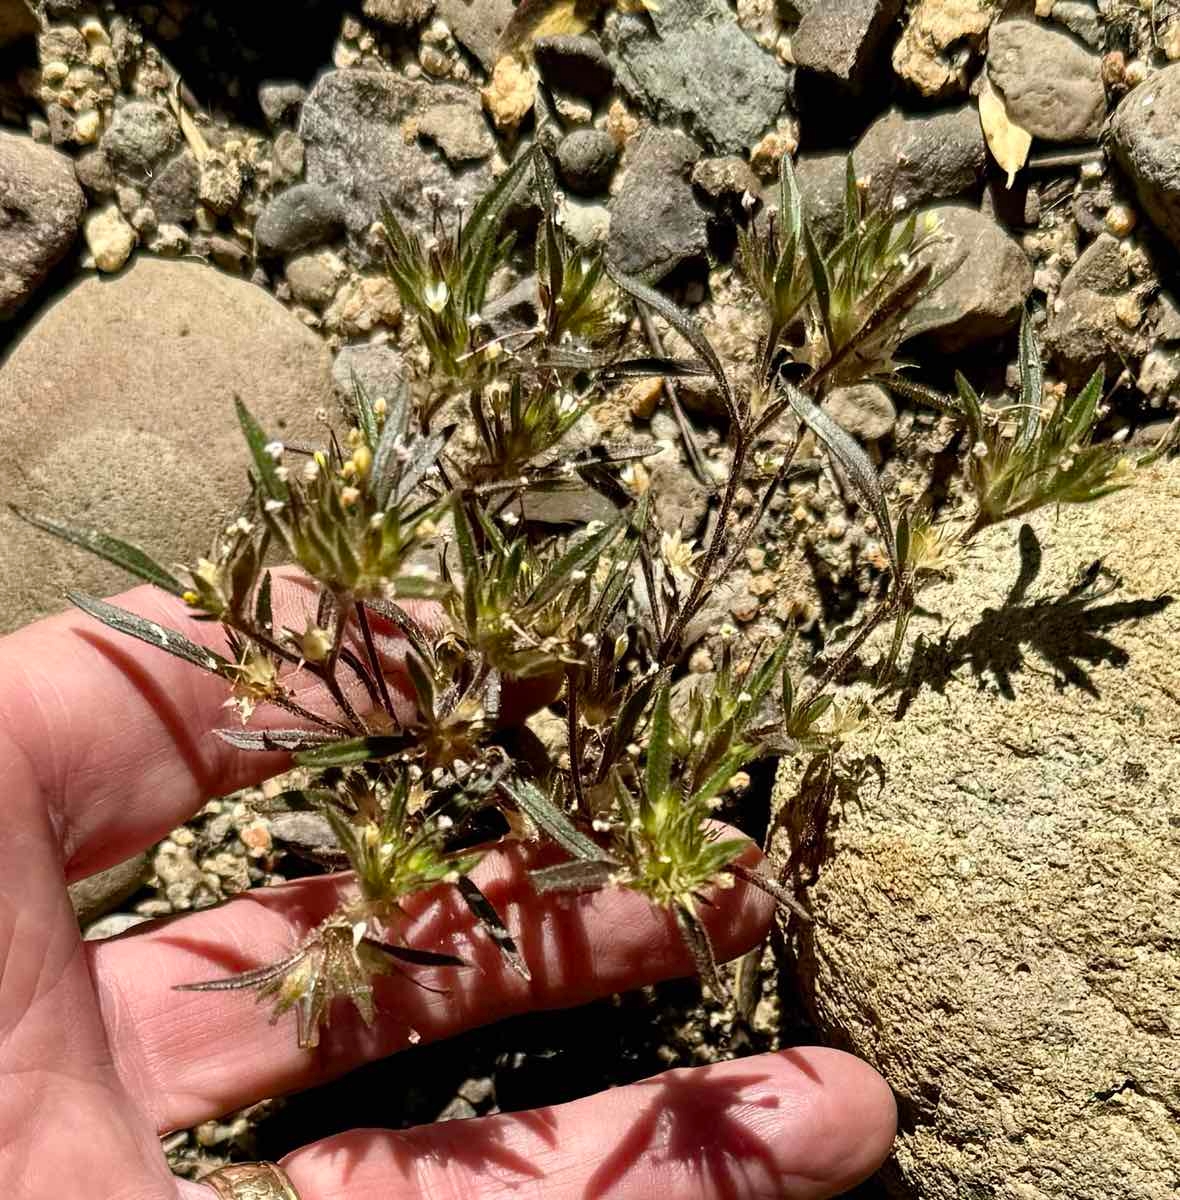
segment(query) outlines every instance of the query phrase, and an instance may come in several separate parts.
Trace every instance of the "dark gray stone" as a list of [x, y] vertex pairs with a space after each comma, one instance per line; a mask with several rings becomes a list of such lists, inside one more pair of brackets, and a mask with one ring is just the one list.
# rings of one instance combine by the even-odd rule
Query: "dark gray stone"
[[[794, 166], [805, 213], [820, 244], [828, 245], [843, 228], [846, 169], [847, 156], [841, 152], [801, 155]], [[778, 206], [778, 187], [777, 183], [765, 191], [763, 198], [766, 203], [774, 207]]]
[[1069, 142], [1095, 139], [1101, 132], [1106, 113], [1106, 100], [1099, 55], [1091, 52], [1065, 32], [1028, 20], [1007, 20], [992, 26], [989, 37], [987, 68], [991, 83], [1002, 93], [1010, 118], [1034, 136], [1050, 142]]
[[869, 195], [876, 203], [894, 203], [905, 210], [970, 193], [981, 186], [987, 170], [987, 150], [975, 104], [968, 104], [927, 115], [908, 116], [895, 108], [882, 116], [868, 128], [853, 151], [858, 177], [869, 177]]
[[490, 72], [498, 56], [499, 41], [515, 10], [513, 0], [438, 0], [435, 14], [447, 24], [456, 39]]
[[389, 402], [400, 392], [407, 371], [400, 355], [393, 347], [383, 343], [361, 343], [343, 347], [336, 356], [332, 370], [333, 383], [342, 399], [351, 402], [354, 376], [372, 399], [383, 397]]
[[533, 46], [535, 61], [545, 82], [551, 87], [595, 100], [601, 99], [611, 91], [614, 79], [613, 67], [597, 39], [591, 36], [559, 35], [537, 39]]
[[440, 103], [471, 104], [471, 91], [455, 86], [408, 80], [393, 72], [350, 69], [330, 72], [321, 77], [304, 103], [299, 129], [305, 148], [307, 180], [328, 188], [343, 203], [346, 225], [363, 251], [368, 228], [379, 218], [381, 198], [386, 199], [400, 218], [421, 230], [429, 227], [431, 208], [424, 193], [434, 189], [447, 206], [461, 205], [468, 211], [491, 179], [486, 167], [470, 169], [457, 179], [441, 159], [416, 141], [407, 142], [402, 128], [406, 119]]
[[105, 197], [115, 193], [117, 182], [109, 160], [100, 147], [94, 147], [79, 155], [74, 161], [75, 174], [79, 182], [88, 194], [92, 196]]
[[589, 128], [574, 130], [563, 138], [557, 149], [557, 165], [563, 183], [573, 192], [584, 195], [592, 195], [605, 191], [610, 181], [618, 155], [618, 148], [612, 136], [604, 130]]
[[626, 171], [611, 204], [610, 259], [624, 271], [657, 281], [688, 260], [705, 253], [707, 244], [706, 213], [696, 201], [690, 179], [691, 169], [700, 156], [700, 149], [689, 137], [675, 130], [649, 128], [630, 152]]
[[133, 100], [117, 109], [101, 140], [101, 146], [116, 171], [131, 176], [134, 182], [144, 183], [156, 164], [166, 157], [181, 143], [180, 128], [170, 112], [164, 107], [148, 101]]
[[154, 172], [147, 190], [147, 199], [156, 212], [158, 220], [163, 223], [183, 225], [192, 220], [199, 200], [200, 167], [193, 153], [186, 147], [165, 164]]
[[1016, 324], [1033, 285], [1033, 268], [1020, 245], [994, 220], [969, 204], [949, 204], [932, 207], [928, 212], [938, 219], [938, 239], [924, 253], [937, 272], [954, 268], [920, 304], [908, 326], [913, 334], [922, 333], [939, 349], [950, 354], [978, 342], [1004, 334]]
[[860, 92], [886, 53], [884, 44], [903, 7], [903, 0], [824, 0], [808, 6], [792, 38], [792, 52], [797, 65], [847, 89]]
[[30, 298], [56, 264], [65, 256], [76, 236], [86, 204], [70, 159], [52, 148], [40, 145], [27, 136], [0, 130], [0, 321], [14, 315]]
[[1164, 67], [1126, 95], [1116, 109], [1111, 124], [1112, 143], [1118, 162], [1132, 181], [1141, 206], [1161, 233], [1176, 247], [1180, 249], [1180, 63]]
[[1129, 329], [1118, 317], [1118, 300], [1131, 286], [1131, 274], [1117, 238], [1102, 232], [1080, 256], [1064, 279], [1046, 328], [1045, 343], [1062, 377], [1073, 386], [1081, 385], [1098, 367], [1105, 366], [1117, 373], [1123, 363], [1136, 359], [1146, 351], [1143, 331]]
[[302, 84], [292, 81], [266, 81], [259, 86], [258, 93], [259, 105], [266, 120], [271, 127], [275, 128], [295, 120], [307, 93], [306, 89]]
[[1053, 6], [1051, 15], [1054, 22], [1064, 27], [1091, 47], [1100, 48], [1102, 44], [1103, 28], [1097, 7], [1089, 0], [1058, 0]]
[[296, 185], [273, 197], [255, 225], [255, 236], [259, 251], [264, 255], [275, 256], [289, 254], [333, 240], [344, 229], [344, 209], [330, 188], [312, 183]]
[[787, 76], [782, 66], [753, 42], [738, 25], [730, 7], [722, 0], [665, 0], [649, 19], [623, 17], [614, 25], [611, 49], [619, 85], [641, 106], [664, 123], [683, 122], [693, 135], [711, 150], [722, 153], [746, 151], [774, 124], [786, 104]]

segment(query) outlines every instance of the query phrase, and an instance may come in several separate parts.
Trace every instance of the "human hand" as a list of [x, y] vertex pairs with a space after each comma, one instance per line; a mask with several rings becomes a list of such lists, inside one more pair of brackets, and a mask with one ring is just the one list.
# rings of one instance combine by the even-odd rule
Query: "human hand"
[[[331, 911], [346, 877], [320, 877], [253, 892], [217, 908], [146, 926], [109, 941], [82, 943], [65, 885], [148, 847], [214, 795], [256, 783], [286, 766], [285, 755], [237, 753], [208, 732], [225, 723], [224, 684], [140, 643], [119, 639], [79, 614], [65, 614], [0, 639], [0, 769], [7, 817], [0, 853], [0, 1175], [12, 1200], [211, 1200], [209, 1187], [175, 1180], [167, 1170], [157, 1137], [270, 1096], [314, 1085], [405, 1046], [415, 1035], [430, 1041], [528, 1009], [567, 1006], [693, 971], [673, 921], [633, 892], [615, 891], [577, 899], [533, 895], [525, 876], [536, 855], [522, 845], [489, 853], [474, 876], [510, 926], [533, 972], [529, 983], [512, 972], [466, 910], [442, 892], [415, 899], [409, 941], [462, 954], [476, 969], [449, 973], [441, 996], [396, 976], [376, 981], [378, 1018], [371, 1029], [341, 1005], [316, 1051], [299, 1050], [285, 1021], [275, 1026], [241, 995], [176, 993], [172, 988], [271, 961]], [[558, 1107], [399, 1131], [360, 1130], [303, 1147], [282, 1164], [300, 1200], [530, 1195], [561, 1199], [816, 1197], [836, 1196], [872, 1172], [888, 1153], [896, 1124], [892, 1094], [867, 1064], [835, 1051], [810, 1047], [676, 1072]], [[719, 894], [704, 919], [720, 959], [740, 954], [764, 935], [771, 913], [765, 896], [740, 885]], [[183, 604], [143, 587], [118, 603], [200, 640], [219, 636], [217, 629], [187, 622]]]

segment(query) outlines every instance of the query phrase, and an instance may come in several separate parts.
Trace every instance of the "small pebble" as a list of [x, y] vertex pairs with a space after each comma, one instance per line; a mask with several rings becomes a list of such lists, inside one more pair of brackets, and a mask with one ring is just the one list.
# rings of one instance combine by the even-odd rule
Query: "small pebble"
[[1118, 203], [1111, 206], [1107, 211], [1105, 218], [1105, 224], [1108, 231], [1113, 235], [1120, 238], [1128, 236], [1135, 228], [1137, 221], [1137, 216], [1133, 208], [1125, 204]]

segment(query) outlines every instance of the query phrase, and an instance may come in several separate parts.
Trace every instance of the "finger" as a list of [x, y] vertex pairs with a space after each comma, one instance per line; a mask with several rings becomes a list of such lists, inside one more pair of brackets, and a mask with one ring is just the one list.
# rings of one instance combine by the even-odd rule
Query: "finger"
[[[446, 993], [426, 990], [398, 975], [377, 979], [377, 1020], [367, 1029], [350, 1005], [338, 1003], [315, 1051], [301, 1050], [296, 1046], [293, 1015], [268, 1026], [267, 1013], [242, 992], [177, 993], [174, 985], [220, 977], [279, 959], [335, 908], [348, 877], [319, 878], [255, 892], [217, 908], [111, 941], [87, 944], [102, 1012], [126, 1087], [154, 1116], [160, 1131], [190, 1125], [268, 1096], [313, 1085], [419, 1040], [435, 1040], [524, 1010], [570, 1006], [606, 994], [692, 973], [693, 965], [671, 917], [634, 893], [613, 889], [586, 897], [536, 895], [526, 872], [553, 859], [553, 852], [518, 845], [488, 854], [473, 875], [506, 922], [533, 975], [528, 982], [513, 971], [452, 888], [436, 889], [408, 900], [405, 945], [458, 954], [470, 967], [415, 973], [414, 978]], [[701, 913], [720, 959], [739, 954], [765, 936], [771, 909], [764, 894], [739, 884], [719, 892]]]
[[[477, 1196], [482, 1200], [542, 1196], [550, 1200], [754, 1200], [816, 1200], [841, 1194], [869, 1176], [886, 1159], [895, 1133], [896, 1109], [885, 1081], [865, 1063], [833, 1049], [802, 1048], [694, 1069], [669, 1071], [652, 1079], [552, 1108], [445, 1123], [403, 1131], [363, 1130], [330, 1138], [297, 1151], [282, 1163], [301, 1200], [422, 1200], [443, 1196]], [[209, 1191], [187, 1184], [183, 1200], [207, 1200]]]
[[[0, 723], [28, 758], [60, 839], [69, 881], [111, 865], [163, 836], [210, 797], [253, 784], [281, 770], [289, 761], [286, 755], [236, 751], [210, 733], [237, 720], [223, 707], [230, 690], [225, 682], [162, 651], [106, 629], [82, 612], [71, 612], [36, 623], [0, 640]], [[143, 586], [114, 599], [120, 606], [186, 634], [191, 640], [225, 653], [224, 636], [217, 624], [193, 621], [185, 603], [156, 589]], [[275, 624], [302, 629], [305, 617], [314, 611], [315, 594], [285, 575], [275, 574]], [[305, 671], [290, 681], [301, 703], [315, 711], [326, 712], [323, 688]], [[300, 723], [285, 712], [267, 708], [256, 715], [254, 727], [291, 727]], [[404, 644], [386, 637], [382, 647], [395, 688]], [[438, 609], [420, 605], [416, 614], [432, 620]]]

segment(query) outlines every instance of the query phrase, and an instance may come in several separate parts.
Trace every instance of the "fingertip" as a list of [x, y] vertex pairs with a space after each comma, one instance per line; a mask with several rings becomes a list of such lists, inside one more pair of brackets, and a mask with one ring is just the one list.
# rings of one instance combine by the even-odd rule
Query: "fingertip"
[[[812, 1179], [817, 1189], [811, 1194], [816, 1198], [839, 1195], [870, 1177], [890, 1156], [896, 1134], [897, 1112], [895, 1097], [886, 1081], [872, 1066], [850, 1054], [826, 1047], [799, 1047], [781, 1051], [771, 1057], [778, 1060], [785, 1088], [792, 1089], [807, 1112], [803, 1127], [808, 1134], [799, 1150], [797, 1174]], [[805, 1190], [790, 1194], [807, 1195]]]

